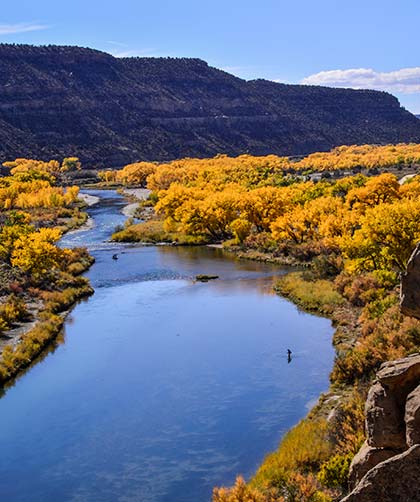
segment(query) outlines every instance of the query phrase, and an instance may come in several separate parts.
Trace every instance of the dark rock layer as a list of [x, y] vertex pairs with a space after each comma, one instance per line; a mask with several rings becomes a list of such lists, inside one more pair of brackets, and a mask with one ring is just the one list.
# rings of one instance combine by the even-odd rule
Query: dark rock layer
[[167, 160], [188, 156], [211, 156], [221, 152], [233, 155], [247, 152], [257, 155], [272, 153], [284, 155], [297, 155], [330, 148], [342, 144], [420, 141], [420, 120], [399, 106], [397, 98], [383, 92], [279, 84], [263, 80], [245, 81], [209, 66], [203, 61], [196, 59], [150, 58], [115, 58], [105, 53], [89, 49], [56, 46], [38, 47], [19, 45], [0, 45], [0, 162], [20, 156], [35, 157], [43, 159], [76, 155], [87, 165], [117, 166], [136, 160]]
[[418, 244], [412, 254], [407, 265], [407, 270], [401, 275], [401, 287], [400, 298], [401, 312], [405, 315], [420, 319], [420, 244]]

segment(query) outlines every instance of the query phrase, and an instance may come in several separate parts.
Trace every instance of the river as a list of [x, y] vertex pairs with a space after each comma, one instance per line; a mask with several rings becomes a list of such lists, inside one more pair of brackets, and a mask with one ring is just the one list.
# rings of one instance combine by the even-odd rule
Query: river
[[[283, 434], [303, 417], [321, 392], [328, 388], [328, 375], [332, 367], [334, 354], [331, 342], [333, 329], [329, 320], [301, 312], [293, 304], [272, 293], [273, 281], [284, 272], [280, 267], [229, 258], [219, 249], [201, 247], [133, 246], [106, 242], [116, 225], [123, 223], [124, 198], [113, 191], [89, 191], [102, 199], [88, 209], [94, 224], [89, 230], [72, 232], [64, 237], [62, 246], [86, 245], [97, 260], [87, 274], [96, 292], [93, 296], [77, 305], [67, 319], [61, 342], [8, 388], [0, 401], [0, 500], [10, 502], [115, 502], [208, 502], [214, 485], [233, 484], [236, 474], [252, 475], [266, 454], [276, 448]], [[195, 274], [218, 274], [220, 279], [206, 283], [194, 282]], [[290, 364], [286, 352], [289, 347], [293, 353]], [[119, 260], [111, 259], [116, 252]]]

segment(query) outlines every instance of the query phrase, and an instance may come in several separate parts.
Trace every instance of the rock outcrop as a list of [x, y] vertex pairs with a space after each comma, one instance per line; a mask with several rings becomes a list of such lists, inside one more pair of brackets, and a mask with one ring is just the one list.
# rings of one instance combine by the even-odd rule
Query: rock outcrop
[[353, 460], [350, 469], [349, 484], [353, 490], [343, 501], [349, 502], [358, 501], [363, 502], [388, 501], [392, 502], [403, 501], [411, 502], [420, 501], [420, 484], [416, 481], [420, 476], [420, 354], [414, 354], [406, 358], [385, 363], [377, 374], [377, 378], [369, 391], [366, 403], [366, 426], [367, 440]]
[[401, 453], [399, 450], [384, 448], [376, 448], [369, 446], [366, 441], [362, 447], [356, 455], [353, 460], [349, 477], [349, 485], [354, 488], [368, 472], [377, 465], [382, 462]]
[[420, 445], [416, 444], [406, 451], [387, 460], [378, 464], [370, 470], [362, 479], [352, 493], [343, 499], [342, 502], [416, 502], [420, 501], [420, 485], [419, 481], [420, 469]]
[[408, 316], [420, 318], [420, 244], [418, 244], [412, 254], [408, 263], [406, 272], [402, 274], [401, 279], [400, 304], [402, 313]]
[[369, 390], [366, 406], [366, 425], [367, 441], [368, 445], [374, 448], [385, 448], [398, 449], [402, 450], [406, 447], [405, 436], [405, 432], [403, 424], [404, 409], [400, 404], [393, 392], [388, 386], [383, 385], [381, 381], [377, 381]]
[[314, 86], [288, 85], [262, 80], [246, 81], [210, 66], [202, 60], [182, 58], [117, 58], [102, 52], [78, 47], [11, 45], [2, 44], [0, 48], [0, 162], [24, 156], [44, 159], [77, 155], [87, 167], [105, 166], [114, 167], [138, 160], [169, 160], [188, 156], [203, 157], [223, 153], [234, 155], [246, 153], [261, 155], [272, 153], [283, 155], [298, 155], [325, 150], [341, 144], [420, 142], [420, 121], [400, 106], [398, 100], [388, 93], [370, 90], [337, 89]]
[[[349, 484], [352, 491], [342, 502], [420, 502], [420, 354], [414, 354], [406, 358], [385, 363], [381, 366], [376, 379], [369, 391], [366, 403], [366, 428], [367, 440], [353, 460], [350, 469]], [[401, 279], [401, 313], [420, 319], [420, 245], [418, 245], [410, 258], [406, 272]]]
[[416, 444], [420, 444], [420, 385], [409, 394], [407, 399], [405, 413], [406, 434], [407, 442], [408, 446], [412, 446]]

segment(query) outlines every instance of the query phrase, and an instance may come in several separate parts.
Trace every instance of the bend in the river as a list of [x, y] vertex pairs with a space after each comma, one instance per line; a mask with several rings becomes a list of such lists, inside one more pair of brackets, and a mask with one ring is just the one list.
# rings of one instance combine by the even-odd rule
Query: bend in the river
[[[94, 296], [76, 306], [65, 325], [65, 342], [22, 376], [0, 401], [0, 455], [1, 499], [11, 502], [85, 501], [204, 502], [210, 500], [212, 486], [233, 483], [236, 474], [251, 475], [266, 454], [275, 448], [284, 432], [306, 414], [310, 405], [328, 385], [328, 376], [335, 355], [331, 344], [332, 328], [328, 320], [301, 312], [291, 303], [273, 294], [272, 283], [283, 271], [276, 266], [230, 259], [219, 249], [160, 246], [131, 246], [106, 242], [116, 225], [123, 223], [124, 198], [112, 191], [95, 191], [101, 202], [88, 209], [94, 223], [91, 229], [67, 234], [62, 245], [86, 245], [97, 260], [87, 275], [96, 290]], [[202, 284], [193, 281], [196, 274], [220, 275], [220, 280]], [[292, 362], [287, 361], [287, 348], [293, 351]]]

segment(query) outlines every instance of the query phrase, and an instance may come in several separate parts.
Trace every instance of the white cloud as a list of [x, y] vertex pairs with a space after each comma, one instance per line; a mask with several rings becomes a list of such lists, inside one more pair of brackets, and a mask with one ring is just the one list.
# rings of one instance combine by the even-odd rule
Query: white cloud
[[304, 78], [300, 83], [310, 85], [321, 85], [337, 87], [347, 87], [359, 89], [374, 89], [400, 93], [411, 94], [420, 92], [420, 67], [412, 67], [389, 72], [378, 72], [372, 69], [361, 68], [355, 69], [322, 71]]
[[43, 30], [48, 28], [48, 26], [43, 24], [37, 23], [17, 23], [15, 24], [0, 24], [0, 35], [5, 35], [23, 33], [27, 32]]
[[250, 66], [226, 66], [221, 68], [221, 70], [222, 70], [229, 73], [234, 73], [232, 74], [238, 73], [252, 69], [252, 67]]
[[128, 45], [124, 43], [123, 43], [116, 41], [111, 40], [107, 41], [107, 44], [114, 45], [121, 47], [128, 47]]
[[154, 56], [158, 58], [157, 49], [149, 48], [144, 48], [146, 49], [135, 50], [137, 49], [116, 50], [110, 51], [110, 52], [113, 56], [118, 58], [131, 57], [150, 57]]

